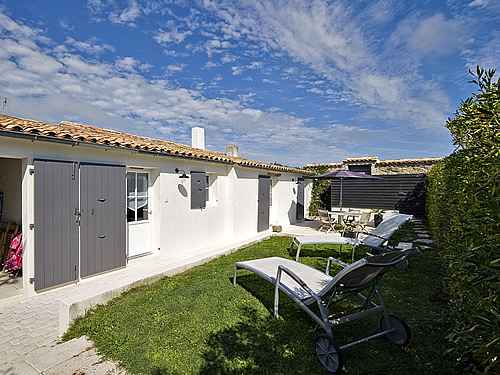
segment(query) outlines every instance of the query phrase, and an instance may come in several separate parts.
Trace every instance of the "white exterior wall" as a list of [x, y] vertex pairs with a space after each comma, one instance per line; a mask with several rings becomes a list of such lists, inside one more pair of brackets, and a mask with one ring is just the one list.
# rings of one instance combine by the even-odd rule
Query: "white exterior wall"
[[[259, 175], [270, 175], [274, 180], [272, 192], [272, 206], [270, 210], [270, 223], [285, 226], [295, 222], [297, 189], [296, 183], [298, 175], [286, 173], [282, 174], [251, 168], [245, 168], [219, 163], [190, 160], [180, 158], [148, 155], [129, 150], [123, 150], [85, 145], [78, 146], [20, 139], [0, 137], [0, 157], [18, 158], [23, 159], [22, 199], [23, 203], [23, 232], [25, 244], [24, 269], [24, 285], [29, 294], [34, 292], [29, 280], [34, 274], [34, 264], [33, 231], [28, 228], [34, 217], [33, 206], [33, 176], [29, 172], [35, 158], [110, 163], [126, 165], [128, 169], [139, 168], [150, 173], [150, 194], [149, 237], [150, 251], [163, 253], [174, 258], [189, 257], [203, 250], [252, 239], [257, 235], [257, 199]], [[210, 192], [212, 198], [205, 209], [190, 210], [190, 187], [191, 179], [180, 179], [178, 174], [174, 172], [177, 167], [188, 174], [192, 171], [203, 171], [212, 176], [217, 176], [215, 185]]]

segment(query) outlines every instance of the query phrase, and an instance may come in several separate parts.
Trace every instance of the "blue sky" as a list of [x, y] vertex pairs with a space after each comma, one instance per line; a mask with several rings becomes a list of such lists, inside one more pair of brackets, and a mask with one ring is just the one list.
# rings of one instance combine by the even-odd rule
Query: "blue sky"
[[500, 0], [396, 1], [244, 1], [94, 0], [82, 1], [0, 0], [0, 96], [8, 98], [8, 113], [48, 121], [72, 120], [190, 144], [191, 126], [205, 126], [208, 148], [223, 151], [227, 143], [236, 143], [245, 157], [298, 165], [307, 163], [336, 161], [349, 156], [375, 155], [385, 159], [445, 155], [453, 149], [443, 124], [474, 88], [468, 81], [467, 70], [479, 63], [486, 67], [500, 66]]

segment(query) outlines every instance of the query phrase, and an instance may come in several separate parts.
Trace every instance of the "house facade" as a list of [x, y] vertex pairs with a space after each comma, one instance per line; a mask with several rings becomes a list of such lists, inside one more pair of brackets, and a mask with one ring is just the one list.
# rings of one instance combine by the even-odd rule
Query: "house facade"
[[[180, 260], [210, 249], [250, 242], [271, 235], [271, 225], [287, 226], [303, 219], [310, 197], [311, 184], [307, 178], [310, 173], [304, 170], [244, 159], [236, 155], [204, 150], [202, 144], [191, 147], [167, 141], [142, 137], [86, 125], [66, 122], [55, 124], [0, 115], [0, 190], [4, 189], [2, 222], [15, 222], [21, 226], [24, 241], [23, 278], [24, 293], [31, 294], [72, 283], [103, 273], [126, 267], [131, 258], [159, 255]], [[196, 142], [201, 142], [198, 132]]]

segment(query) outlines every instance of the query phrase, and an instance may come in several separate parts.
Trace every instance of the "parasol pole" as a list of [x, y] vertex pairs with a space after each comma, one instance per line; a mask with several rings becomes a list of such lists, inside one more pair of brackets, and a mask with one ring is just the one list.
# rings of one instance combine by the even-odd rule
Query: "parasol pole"
[[340, 198], [339, 202], [340, 210], [342, 210], [342, 200], [343, 190], [342, 192], [343, 188], [343, 179], [341, 176], [340, 181]]

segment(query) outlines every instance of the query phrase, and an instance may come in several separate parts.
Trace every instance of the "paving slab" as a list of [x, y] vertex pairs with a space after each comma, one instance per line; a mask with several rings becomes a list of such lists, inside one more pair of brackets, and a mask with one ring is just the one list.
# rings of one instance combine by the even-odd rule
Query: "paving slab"
[[126, 374], [125, 370], [121, 369], [115, 364], [109, 361], [103, 360], [100, 355], [97, 354], [96, 350], [92, 348], [77, 355], [64, 362], [59, 364], [52, 368], [43, 372], [43, 375], [124, 375]]
[[51, 344], [43, 346], [27, 354], [25, 358], [25, 361], [38, 371], [43, 372], [80, 354], [88, 350], [93, 347], [92, 343], [84, 337], [71, 340], [64, 343], [52, 342]]
[[0, 365], [0, 374], [4, 375], [37, 375], [41, 374], [28, 364], [22, 360], [9, 363], [5, 363], [2, 365]]
[[414, 241], [415, 243], [420, 244], [431, 245], [433, 244], [433, 240], [429, 239], [425, 239], [421, 238], [423, 239], [418, 239]]

